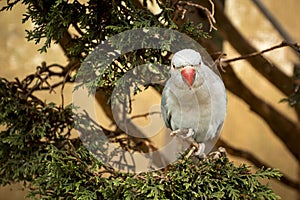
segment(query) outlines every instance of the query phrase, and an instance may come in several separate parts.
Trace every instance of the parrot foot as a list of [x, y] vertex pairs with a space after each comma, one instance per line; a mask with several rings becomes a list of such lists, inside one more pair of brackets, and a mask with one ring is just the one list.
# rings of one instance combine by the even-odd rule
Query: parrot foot
[[206, 156], [204, 152], [205, 150], [205, 143], [198, 143], [198, 146], [196, 150], [198, 150], [194, 152], [194, 155], [202, 158], [205, 158]]
[[192, 128], [190, 128], [189, 127], [188, 132], [185, 137], [187, 137], [185, 138], [191, 137], [195, 134]]
[[173, 131], [170, 133], [170, 136], [175, 136], [182, 133], [182, 129], [178, 129]]
[[206, 158], [206, 154], [204, 152], [205, 148], [205, 144], [203, 143], [198, 143], [194, 142], [193, 141], [192, 146], [188, 153], [187, 153], [185, 157], [188, 158], [193, 154], [194, 155], [200, 158]]
[[189, 138], [193, 136], [195, 134], [192, 128], [187, 129], [187, 128], [183, 129], [179, 129], [175, 130], [170, 133], [170, 136], [177, 136], [177, 135], [181, 137], [183, 139]]
[[200, 158], [205, 158], [206, 156], [204, 152], [205, 150], [205, 143], [198, 143], [191, 137], [195, 134], [192, 128], [186, 128], [184, 129], [178, 129], [170, 133], [170, 136], [177, 136], [179, 137], [185, 141], [189, 144], [191, 145], [191, 149], [189, 151], [186, 155], [185, 157], [188, 158], [193, 154], [196, 156], [198, 156]]
[[219, 147], [217, 151], [213, 152], [212, 152], [208, 155], [210, 156], [214, 159], [218, 159], [222, 157], [226, 157], [226, 155], [227, 153], [225, 148], [223, 147]]

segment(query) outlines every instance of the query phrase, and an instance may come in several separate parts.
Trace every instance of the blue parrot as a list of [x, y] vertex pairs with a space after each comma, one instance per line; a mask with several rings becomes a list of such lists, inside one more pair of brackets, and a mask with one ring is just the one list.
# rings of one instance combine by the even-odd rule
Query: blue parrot
[[185, 132], [185, 138], [192, 138], [198, 144], [197, 151], [195, 150], [195, 155], [200, 155], [208, 153], [217, 140], [226, 115], [226, 103], [227, 105], [226, 91], [222, 80], [216, 73], [203, 62], [200, 53], [191, 49], [183, 49], [183, 50], [176, 52], [172, 58], [171, 62], [170, 77], [166, 83], [162, 95], [161, 106], [162, 114], [165, 125], [173, 131], [171, 134], [177, 134], [181, 132]]

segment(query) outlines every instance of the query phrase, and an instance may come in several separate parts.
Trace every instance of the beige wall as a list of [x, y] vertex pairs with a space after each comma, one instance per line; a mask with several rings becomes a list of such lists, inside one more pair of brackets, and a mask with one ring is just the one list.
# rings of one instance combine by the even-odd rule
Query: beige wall
[[[223, 130], [222, 137], [231, 144], [236, 147], [243, 148], [253, 153], [270, 165], [280, 169], [290, 177], [295, 179], [298, 175], [298, 167], [296, 161], [289, 153], [284, 146], [272, 133], [266, 124], [258, 117], [249, 110], [248, 106], [232, 95], [228, 92], [228, 115]], [[48, 63], [59, 63], [63, 64], [67, 62], [66, 58], [62, 56], [62, 52], [60, 48], [54, 45], [52, 49], [46, 54], [41, 54], [37, 53], [38, 47], [32, 42], [26, 42], [24, 29], [32, 24], [21, 25], [21, 20], [24, 10], [21, 6], [17, 6], [12, 12], [8, 12], [0, 13], [0, 24], [2, 28], [0, 36], [0, 75], [12, 80], [15, 76], [22, 78], [26, 74], [33, 72], [36, 66], [40, 64], [44, 60]], [[271, 27], [253, 6], [250, 0], [227, 0], [227, 11], [229, 15], [234, 21], [235, 25], [249, 38], [258, 49], [262, 49], [279, 43], [281, 40]], [[278, 101], [284, 96], [270, 85], [245, 62], [240, 61], [233, 64], [239, 75], [248, 86], [255, 89], [256, 94], [269, 102], [295, 121], [295, 115], [292, 110], [285, 104], [279, 104]], [[300, 4], [298, 0], [277, 1], [271, 0], [262, 1], [269, 7], [279, 20], [296, 39], [300, 42], [300, 25], [297, 20], [300, 16], [299, 8]], [[295, 59], [290, 51], [285, 49], [281, 49], [267, 54], [271, 59], [281, 64], [285, 72], [290, 74], [292, 70], [292, 63]], [[134, 110], [136, 114], [141, 114], [148, 110], [151, 106], [153, 102], [150, 102], [151, 96], [148, 92], [137, 97]], [[0, 189], [0, 199], [21, 199], [24, 193], [17, 187], [8, 186], [4, 188]], [[274, 183], [272, 185], [279, 195], [285, 199], [296, 200], [296, 193], [280, 184]], [[60, 96], [58, 91], [58, 94], [41, 94], [51, 101], [60, 102]], [[225, 51], [230, 58], [238, 55], [225, 43]], [[66, 88], [67, 103], [71, 101], [71, 87]], [[152, 121], [144, 121], [139, 118], [138, 123], [145, 126]], [[160, 99], [157, 97], [154, 103], [159, 104]], [[161, 125], [161, 119], [155, 117], [154, 121], [160, 120], [159, 124]], [[0, 1], [0, 7], [4, 3]], [[237, 163], [242, 162], [237, 159]]]

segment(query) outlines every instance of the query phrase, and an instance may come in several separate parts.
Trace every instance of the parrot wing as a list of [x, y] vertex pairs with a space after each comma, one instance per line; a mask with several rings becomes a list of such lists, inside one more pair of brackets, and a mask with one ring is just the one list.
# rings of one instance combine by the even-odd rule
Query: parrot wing
[[167, 96], [168, 90], [169, 90], [167, 84], [164, 89], [162, 94], [161, 107], [161, 111], [163, 119], [167, 128], [171, 128], [171, 116], [170, 109], [168, 109], [167, 102], [168, 94]]

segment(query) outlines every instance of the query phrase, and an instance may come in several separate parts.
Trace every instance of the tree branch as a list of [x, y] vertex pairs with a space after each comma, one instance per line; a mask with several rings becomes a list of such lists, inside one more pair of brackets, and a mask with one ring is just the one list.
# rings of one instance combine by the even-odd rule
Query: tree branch
[[[263, 50], [262, 51], [254, 52], [249, 54], [243, 55], [239, 57], [228, 59], [224, 59], [220, 62], [228, 63], [240, 60], [246, 59], [263, 54], [267, 52], [272, 51], [279, 48], [286, 47], [290, 47], [300, 53], [300, 46], [296, 43], [292, 43], [284, 41], [279, 44]], [[269, 63], [272, 65], [274, 65], [271, 62]]]
[[213, 25], [217, 22], [216, 21], [214, 17], [214, 2], [213, 4], [212, 0], [209, 0], [210, 3], [212, 8], [212, 11], [209, 11], [206, 7], [202, 6], [202, 5], [187, 1], [179, 1], [175, 4], [177, 4], [177, 9], [181, 10], [183, 11], [182, 18], [183, 19], [186, 12], [186, 9], [183, 8], [182, 5], [186, 5], [197, 8], [203, 11], [205, 14], [207, 18], [210, 25], [210, 29], [209, 30], [211, 33], [212, 29], [217, 30], [217, 28]]
[[131, 119], [139, 118], [144, 117], [148, 117], [150, 115], [157, 114], [161, 114], [161, 112], [155, 111], [151, 112], [150, 112], [143, 114], [136, 115], [131, 117]]

